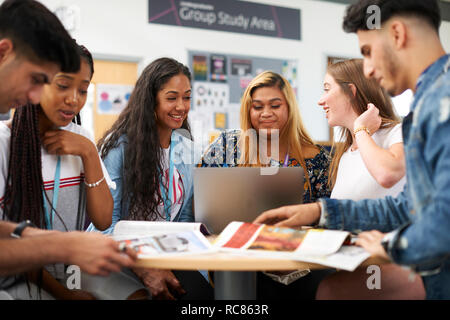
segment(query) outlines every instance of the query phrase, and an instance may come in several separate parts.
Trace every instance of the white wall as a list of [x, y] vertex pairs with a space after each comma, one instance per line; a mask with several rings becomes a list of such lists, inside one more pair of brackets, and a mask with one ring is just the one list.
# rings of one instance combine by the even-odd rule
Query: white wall
[[[48, 7], [53, 10], [62, 5], [75, 5], [79, 7], [81, 16], [79, 29], [72, 33], [79, 43], [83, 44], [96, 55], [135, 57], [141, 60], [139, 69], [141, 70], [154, 59], [163, 56], [170, 56], [186, 64], [188, 59], [187, 50], [209, 51], [284, 59], [297, 59], [299, 63], [299, 102], [304, 122], [312, 137], [317, 140], [328, 140], [328, 130], [322, 109], [318, 107], [317, 102], [321, 94], [323, 76], [325, 72], [327, 55], [350, 57], [360, 57], [357, 39], [354, 34], [347, 34], [342, 31], [342, 20], [346, 5], [310, 0], [262, 0], [253, 2], [301, 9], [301, 41], [256, 36], [152, 24], [147, 23], [148, 17], [148, 0], [142, 0], [40, 0]], [[441, 34], [446, 50], [450, 52], [450, 22], [443, 22]]]

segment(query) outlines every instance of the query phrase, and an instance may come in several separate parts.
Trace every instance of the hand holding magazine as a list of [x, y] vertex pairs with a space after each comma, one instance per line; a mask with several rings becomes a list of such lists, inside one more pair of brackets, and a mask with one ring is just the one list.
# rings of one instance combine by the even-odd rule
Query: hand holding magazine
[[344, 231], [316, 229], [301, 230], [240, 222], [231, 222], [212, 243], [204, 236], [209, 234], [202, 223], [181, 223], [138, 221], [119, 221], [114, 230], [114, 238], [119, 241], [124, 241], [129, 246], [137, 250], [139, 258], [143, 258], [161, 255], [169, 255], [192, 254], [219, 252], [257, 257], [294, 260], [319, 264], [335, 268], [351, 271], [355, 270], [360, 264], [371, 255], [362, 248], [351, 244], [351, 233]]
[[335, 230], [313, 229], [301, 230], [240, 222], [231, 222], [222, 232], [214, 242], [214, 246], [225, 252], [250, 254], [256, 257], [269, 257], [294, 260], [319, 264], [349, 271], [353, 271], [365, 260], [371, 255], [362, 248], [353, 245], [350, 232]]
[[130, 221], [122, 220], [117, 223], [114, 229], [113, 238], [118, 241], [124, 242], [130, 247], [136, 250], [139, 258], [142, 258], [163, 255], [174, 255], [212, 252], [213, 248], [211, 244], [204, 235], [209, 233], [205, 226], [200, 223], [164, 222], [142, 221]]

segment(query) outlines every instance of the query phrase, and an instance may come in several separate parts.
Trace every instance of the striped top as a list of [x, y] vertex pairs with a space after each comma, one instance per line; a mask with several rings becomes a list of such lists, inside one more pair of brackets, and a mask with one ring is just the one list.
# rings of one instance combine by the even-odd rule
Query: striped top
[[[81, 157], [72, 155], [62, 155], [61, 160], [60, 183], [56, 213], [53, 223], [53, 230], [63, 231], [84, 230], [86, 223], [86, 195], [84, 182], [84, 169]], [[0, 122], [0, 219], [3, 219], [3, 203], [9, 163], [11, 131], [5, 122]], [[46, 202], [49, 209], [48, 200], [52, 201], [53, 197], [55, 171], [57, 162], [57, 156], [47, 153], [43, 147], [41, 150], [42, 170], [44, 185], [44, 189], [47, 196]], [[88, 131], [78, 125], [72, 123], [62, 129], [67, 130], [85, 137], [94, 142]], [[46, 269], [51, 272], [58, 280], [64, 276], [62, 268], [58, 268], [53, 271], [51, 267]], [[106, 181], [109, 187], [114, 187], [106, 169], [101, 159], [100, 161]]]
[[[62, 231], [85, 230], [86, 208], [86, 199], [84, 182], [84, 172], [83, 163], [81, 157], [72, 155], [63, 155], [61, 159], [60, 188], [58, 198], [58, 204], [56, 210], [61, 219], [55, 216], [53, 229]], [[11, 133], [10, 129], [5, 122], [0, 122], [0, 204], [4, 200], [5, 186], [8, 173]], [[48, 154], [43, 147], [41, 150], [42, 171], [44, 183], [44, 189], [48, 199], [52, 202], [54, 183], [54, 179], [57, 160], [57, 156]], [[76, 124], [72, 123], [62, 129], [81, 135], [93, 141], [88, 131]], [[100, 159], [105, 179], [110, 187], [112, 187], [112, 183], [107, 171]], [[0, 211], [3, 217], [2, 205]]]

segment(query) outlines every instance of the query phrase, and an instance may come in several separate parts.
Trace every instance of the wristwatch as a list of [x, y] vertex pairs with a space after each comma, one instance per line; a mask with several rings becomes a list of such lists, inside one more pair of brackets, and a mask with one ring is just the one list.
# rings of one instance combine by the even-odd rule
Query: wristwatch
[[21, 238], [21, 235], [24, 229], [28, 227], [36, 227], [36, 225], [29, 220], [25, 220], [25, 221], [20, 222], [14, 230], [10, 235], [11, 237], [16, 238]]
[[390, 245], [391, 240], [395, 237], [396, 233], [394, 232], [389, 232], [391, 233], [387, 233], [383, 238], [382, 237], [381, 244], [383, 248], [387, 254], [389, 253]]

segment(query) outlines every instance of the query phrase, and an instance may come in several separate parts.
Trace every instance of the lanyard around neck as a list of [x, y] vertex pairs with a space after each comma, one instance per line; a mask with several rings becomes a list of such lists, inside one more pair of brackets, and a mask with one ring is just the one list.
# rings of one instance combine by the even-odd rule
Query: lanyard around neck
[[160, 186], [161, 194], [163, 199], [164, 207], [165, 211], [166, 221], [170, 221], [171, 217], [170, 208], [172, 204], [173, 194], [173, 177], [174, 173], [173, 154], [173, 138], [170, 145], [169, 156], [169, 173], [168, 180], [169, 178], [168, 190], [168, 194], [167, 194], [163, 185], [163, 176], [161, 176]]
[[287, 152], [285, 158], [284, 162], [283, 167], [288, 167], [289, 159], [289, 152]]
[[54, 213], [55, 212], [57, 207], [60, 182], [61, 157], [59, 155], [57, 158], [57, 162], [55, 171], [54, 182], [53, 196], [51, 205], [52, 207], [51, 213], [49, 213], [48, 204], [47, 206], [46, 200], [45, 189], [43, 189], [43, 202], [44, 206], [47, 229], [53, 229]]

